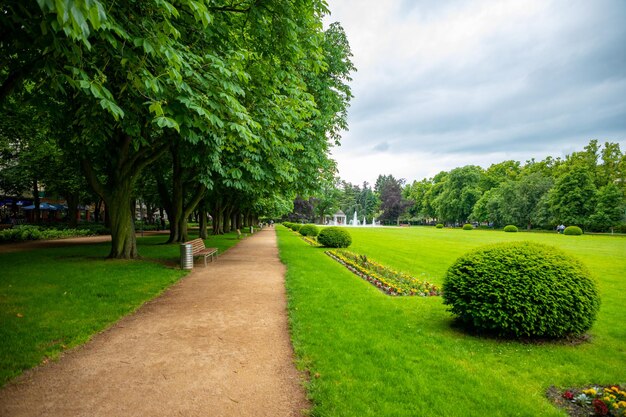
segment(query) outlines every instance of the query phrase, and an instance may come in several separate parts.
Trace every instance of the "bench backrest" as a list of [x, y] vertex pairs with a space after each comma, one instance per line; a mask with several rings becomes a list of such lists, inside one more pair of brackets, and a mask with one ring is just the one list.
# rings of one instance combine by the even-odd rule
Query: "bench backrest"
[[201, 251], [205, 249], [205, 245], [203, 240], [199, 238], [186, 242], [186, 244], [191, 244], [192, 246], [192, 253], [196, 253]]

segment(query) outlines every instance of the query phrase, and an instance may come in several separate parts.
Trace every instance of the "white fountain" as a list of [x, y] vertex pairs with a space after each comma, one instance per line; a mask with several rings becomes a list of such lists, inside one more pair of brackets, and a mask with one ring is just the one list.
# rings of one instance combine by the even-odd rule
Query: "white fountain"
[[353, 220], [352, 223], [353, 226], [358, 226], [358, 224], [357, 213], [355, 209]]

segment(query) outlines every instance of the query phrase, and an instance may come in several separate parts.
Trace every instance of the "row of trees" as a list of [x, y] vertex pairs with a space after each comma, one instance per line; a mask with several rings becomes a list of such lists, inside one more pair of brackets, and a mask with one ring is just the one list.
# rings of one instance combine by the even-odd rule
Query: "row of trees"
[[138, 256], [131, 208], [138, 197], [153, 207], [164, 207], [170, 220], [170, 242], [187, 240], [187, 219], [193, 211], [212, 214], [215, 234], [248, 219], [285, 212], [296, 194], [313, 193], [324, 179], [332, 178], [336, 168], [328, 155], [330, 147], [340, 142], [339, 132], [346, 127], [346, 112], [351, 96], [347, 82], [353, 69], [349, 44], [339, 23], [323, 30], [321, 18], [327, 12], [324, 0], [243, 0], [238, 2], [199, 0], [116, 2], [111, 0], [35, 1], [8, 0], [0, 4], [0, 54], [5, 58], [0, 66], [0, 188], [14, 194], [30, 188], [36, 198], [42, 186], [67, 198], [69, 208], [80, 200], [93, 201], [94, 192], [106, 205], [112, 234], [111, 258], [133, 258]]
[[551, 228], [558, 224], [577, 225], [589, 230], [604, 231], [625, 222], [626, 203], [626, 156], [620, 149], [619, 144], [607, 142], [602, 147], [597, 140], [592, 140], [582, 151], [573, 153], [564, 159], [549, 157], [539, 162], [532, 160], [523, 165], [515, 161], [506, 161], [492, 165], [486, 170], [476, 166], [467, 166], [440, 173], [433, 178], [414, 182], [405, 189], [405, 196], [415, 202], [409, 212], [414, 217], [421, 220], [436, 219], [443, 222], [460, 223], [468, 221], [487, 222], [497, 226], [512, 224], [529, 228], [538, 227]]
[[402, 196], [405, 183], [404, 179], [397, 179], [392, 175], [380, 175], [372, 188], [369, 183], [365, 182], [360, 186], [335, 178], [333, 183], [328, 182], [319, 197], [310, 197], [306, 200], [299, 196], [294, 202], [293, 211], [286, 217], [292, 221], [324, 223], [327, 217], [332, 217], [334, 213], [340, 210], [347, 214], [349, 219], [352, 213], [357, 212], [360, 221], [364, 218], [370, 224], [374, 219], [378, 221], [398, 223], [401, 219], [405, 218], [406, 210], [413, 203]]
[[510, 160], [495, 164], [486, 169], [474, 165], [470, 165], [439, 173], [433, 177], [408, 184], [391, 176], [380, 176], [372, 190], [366, 182], [361, 187], [339, 180], [326, 190], [323, 198], [297, 199], [292, 219], [320, 218], [340, 209], [349, 214], [355, 210], [361, 214], [366, 213], [369, 222], [372, 217], [389, 222], [408, 221], [426, 223], [462, 224], [471, 221], [501, 227], [509, 223], [528, 228], [553, 228], [556, 224], [578, 225], [588, 230], [605, 231], [626, 223], [626, 154], [622, 153], [618, 143], [606, 142], [603, 146], [593, 139], [581, 152], [575, 152], [563, 159], [549, 157], [539, 162], [532, 160], [523, 165], [519, 162]]

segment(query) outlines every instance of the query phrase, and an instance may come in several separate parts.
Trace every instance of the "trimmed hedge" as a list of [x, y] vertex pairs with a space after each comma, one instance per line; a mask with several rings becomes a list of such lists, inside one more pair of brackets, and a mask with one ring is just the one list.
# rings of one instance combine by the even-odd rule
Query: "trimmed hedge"
[[448, 270], [444, 278], [443, 295], [444, 302], [462, 325], [472, 329], [502, 336], [563, 338], [572, 335], [579, 335], [591, 328], [599, 308], [600, 302], [596, 286], [588, 271], [579, 261], [556, 248], [531, 242], [513, 242], [487, 246], [473, 251], [459, 258]]
[[302, 226], [301, 224], [297, 223], [291, 223], [290, 227], [292, 231], [298, 232]]
[[445, 226], [443, 224], [439, 223], [434, 226], [439, 229], [441, 229]]
[[504, 232], [518, 232], [518, 230], [517, 226], [513, 225], [508, 225], [503, 228]]
[[472, 230], [474, 229], [473, 225], [469, 224], [464, 224], [462, 228], [464, 229], [462, 230]]
[[43, 240], [76, 237], [97, 235], [99, 231], [108, 232], [103, 226], [91, 227], [93, 228], [69, 229], [65, 228], [59, 229], [40, 227], [33, 225], [20, 225], [12, 228], [0, 231], [0, 242], [18, 242], [30, 240]]
[[319, 234], [319, 230], [317, 226], [313, 224], [305, 224], [299, 229], [299, 233], [303, 236], [316, 236]]
[[569, 226], [564, 229], [563, 234], [568, 235], [578, 236], [583, 234], [583, 232], [581, 228], [577, 226]]
[[352, 242], [351, 236], [348, 231], [342, 228], [334, 226], [330, 226], [321, 230], [317, 238], [318, 242], [322, 245], [326, 247], [337, 248], [346, 248], [350, 246]]

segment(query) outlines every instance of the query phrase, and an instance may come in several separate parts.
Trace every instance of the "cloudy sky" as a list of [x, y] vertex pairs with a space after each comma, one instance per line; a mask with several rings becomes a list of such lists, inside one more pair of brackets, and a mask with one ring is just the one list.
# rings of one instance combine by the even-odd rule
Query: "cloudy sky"
[[508, 159], [522, 161], [561, 156], [580, 150], [592, 139], [619, 143], [626, 152], [626, 0], [327, 0], [331, 13], [326, 22], [340, 21], [347, 34], [357, 69], [351, 84], [354, 96], [349, 113], [349, 131], [343, 134], [342, 146], [333, 150], [341, 178], [353, 183], [374, 182], [378, 174], [389, 174], [412, 181], [432, 176], [441, 171], [469, 164], [487, 166]]

